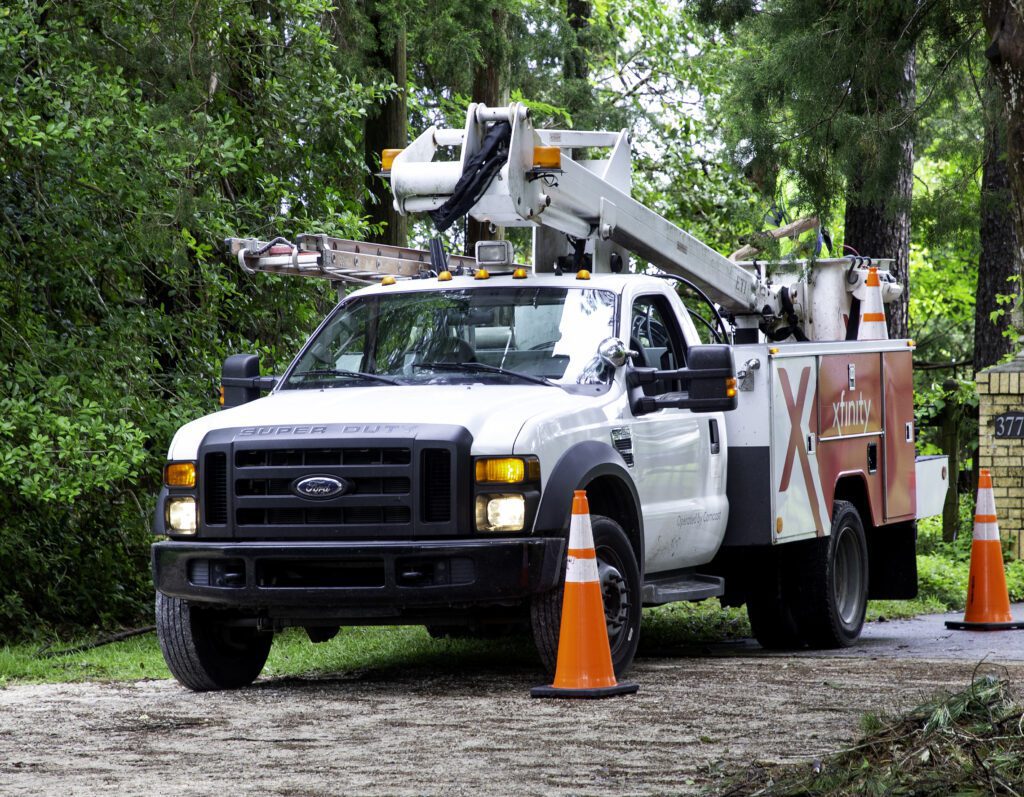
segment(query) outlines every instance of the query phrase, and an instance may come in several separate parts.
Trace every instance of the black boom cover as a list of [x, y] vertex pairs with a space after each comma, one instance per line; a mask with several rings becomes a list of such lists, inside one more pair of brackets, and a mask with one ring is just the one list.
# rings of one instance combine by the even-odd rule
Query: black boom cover
[[485, 135], [480, 150], [468, 160], [461, 176], [448, 200], [439, 208], [429, 213], [438, 231], [443, 232], [466, 213], [479, 199], [487, 189], [496, 174], [508, 159], [511, 133], [511, 126], [509, 122], [504, 121], [493, 124]]

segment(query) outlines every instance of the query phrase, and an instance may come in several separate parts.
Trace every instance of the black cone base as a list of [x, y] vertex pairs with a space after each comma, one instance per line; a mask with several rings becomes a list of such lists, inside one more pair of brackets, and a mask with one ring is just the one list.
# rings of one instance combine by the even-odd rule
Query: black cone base
[[947, 628], [954, 630], [966, 630], [985, 631], [1008, 630], [1024, 630], [1024, 621], [996, 622], [977, 622], [955, 621], [946, 621], [945, 624]]
[[637, 683], [631, 682], [621, 682], [613, 686], [590, 688], [557, 688], [553, 686], [539, 686], [531, 689], [530, 695], [534, 698], [559, 698], [598, 699], [620, 695], [636, 693], [639, 687]]

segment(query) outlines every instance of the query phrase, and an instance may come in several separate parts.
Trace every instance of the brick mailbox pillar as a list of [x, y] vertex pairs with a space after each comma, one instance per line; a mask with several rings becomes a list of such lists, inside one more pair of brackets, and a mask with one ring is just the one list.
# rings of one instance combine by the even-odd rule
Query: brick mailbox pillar
[[1024, 464], [1024, 350], [1013, 361], [983, 370], [977, 374], [977, 389], [979, 397], [979, 466], [991, 471], [1002, 539], [1010, 541], [1012, 554], [1017, 558], [1024, 556]]

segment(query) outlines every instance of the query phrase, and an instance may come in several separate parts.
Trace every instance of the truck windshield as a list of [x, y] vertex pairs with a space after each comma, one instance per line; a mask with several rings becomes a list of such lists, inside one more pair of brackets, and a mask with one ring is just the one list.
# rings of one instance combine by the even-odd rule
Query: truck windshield
[[498, 384], [551, 384], [562, 386], [607, 384], [612, 374], [596, 355], [599, 342], [614, 334], [615, 295], [608, 291], [584, 288], [492, 287], [409, 292], [359, 297], [344, 302], [309, 343], [284, 380], [280, 389], [340, 387], [361, 385], [484, 382]]

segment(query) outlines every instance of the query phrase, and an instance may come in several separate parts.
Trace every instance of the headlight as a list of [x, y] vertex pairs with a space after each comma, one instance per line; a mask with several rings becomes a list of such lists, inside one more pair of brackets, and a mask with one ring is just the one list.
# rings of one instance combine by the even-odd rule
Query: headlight
[[191, 497], [174, 497], [167, 500], [167, 523], [171, 532], [179, 534], [194, 534], [197, 529], [197, 509], [195, 499]]
[[524, 495], [514, 494], [500, 494], [498, 495], [481, 495], [476, 497], [476, 526], [478, 531], [499, 532], [520, 531], [524, 528], [526, 511]]

